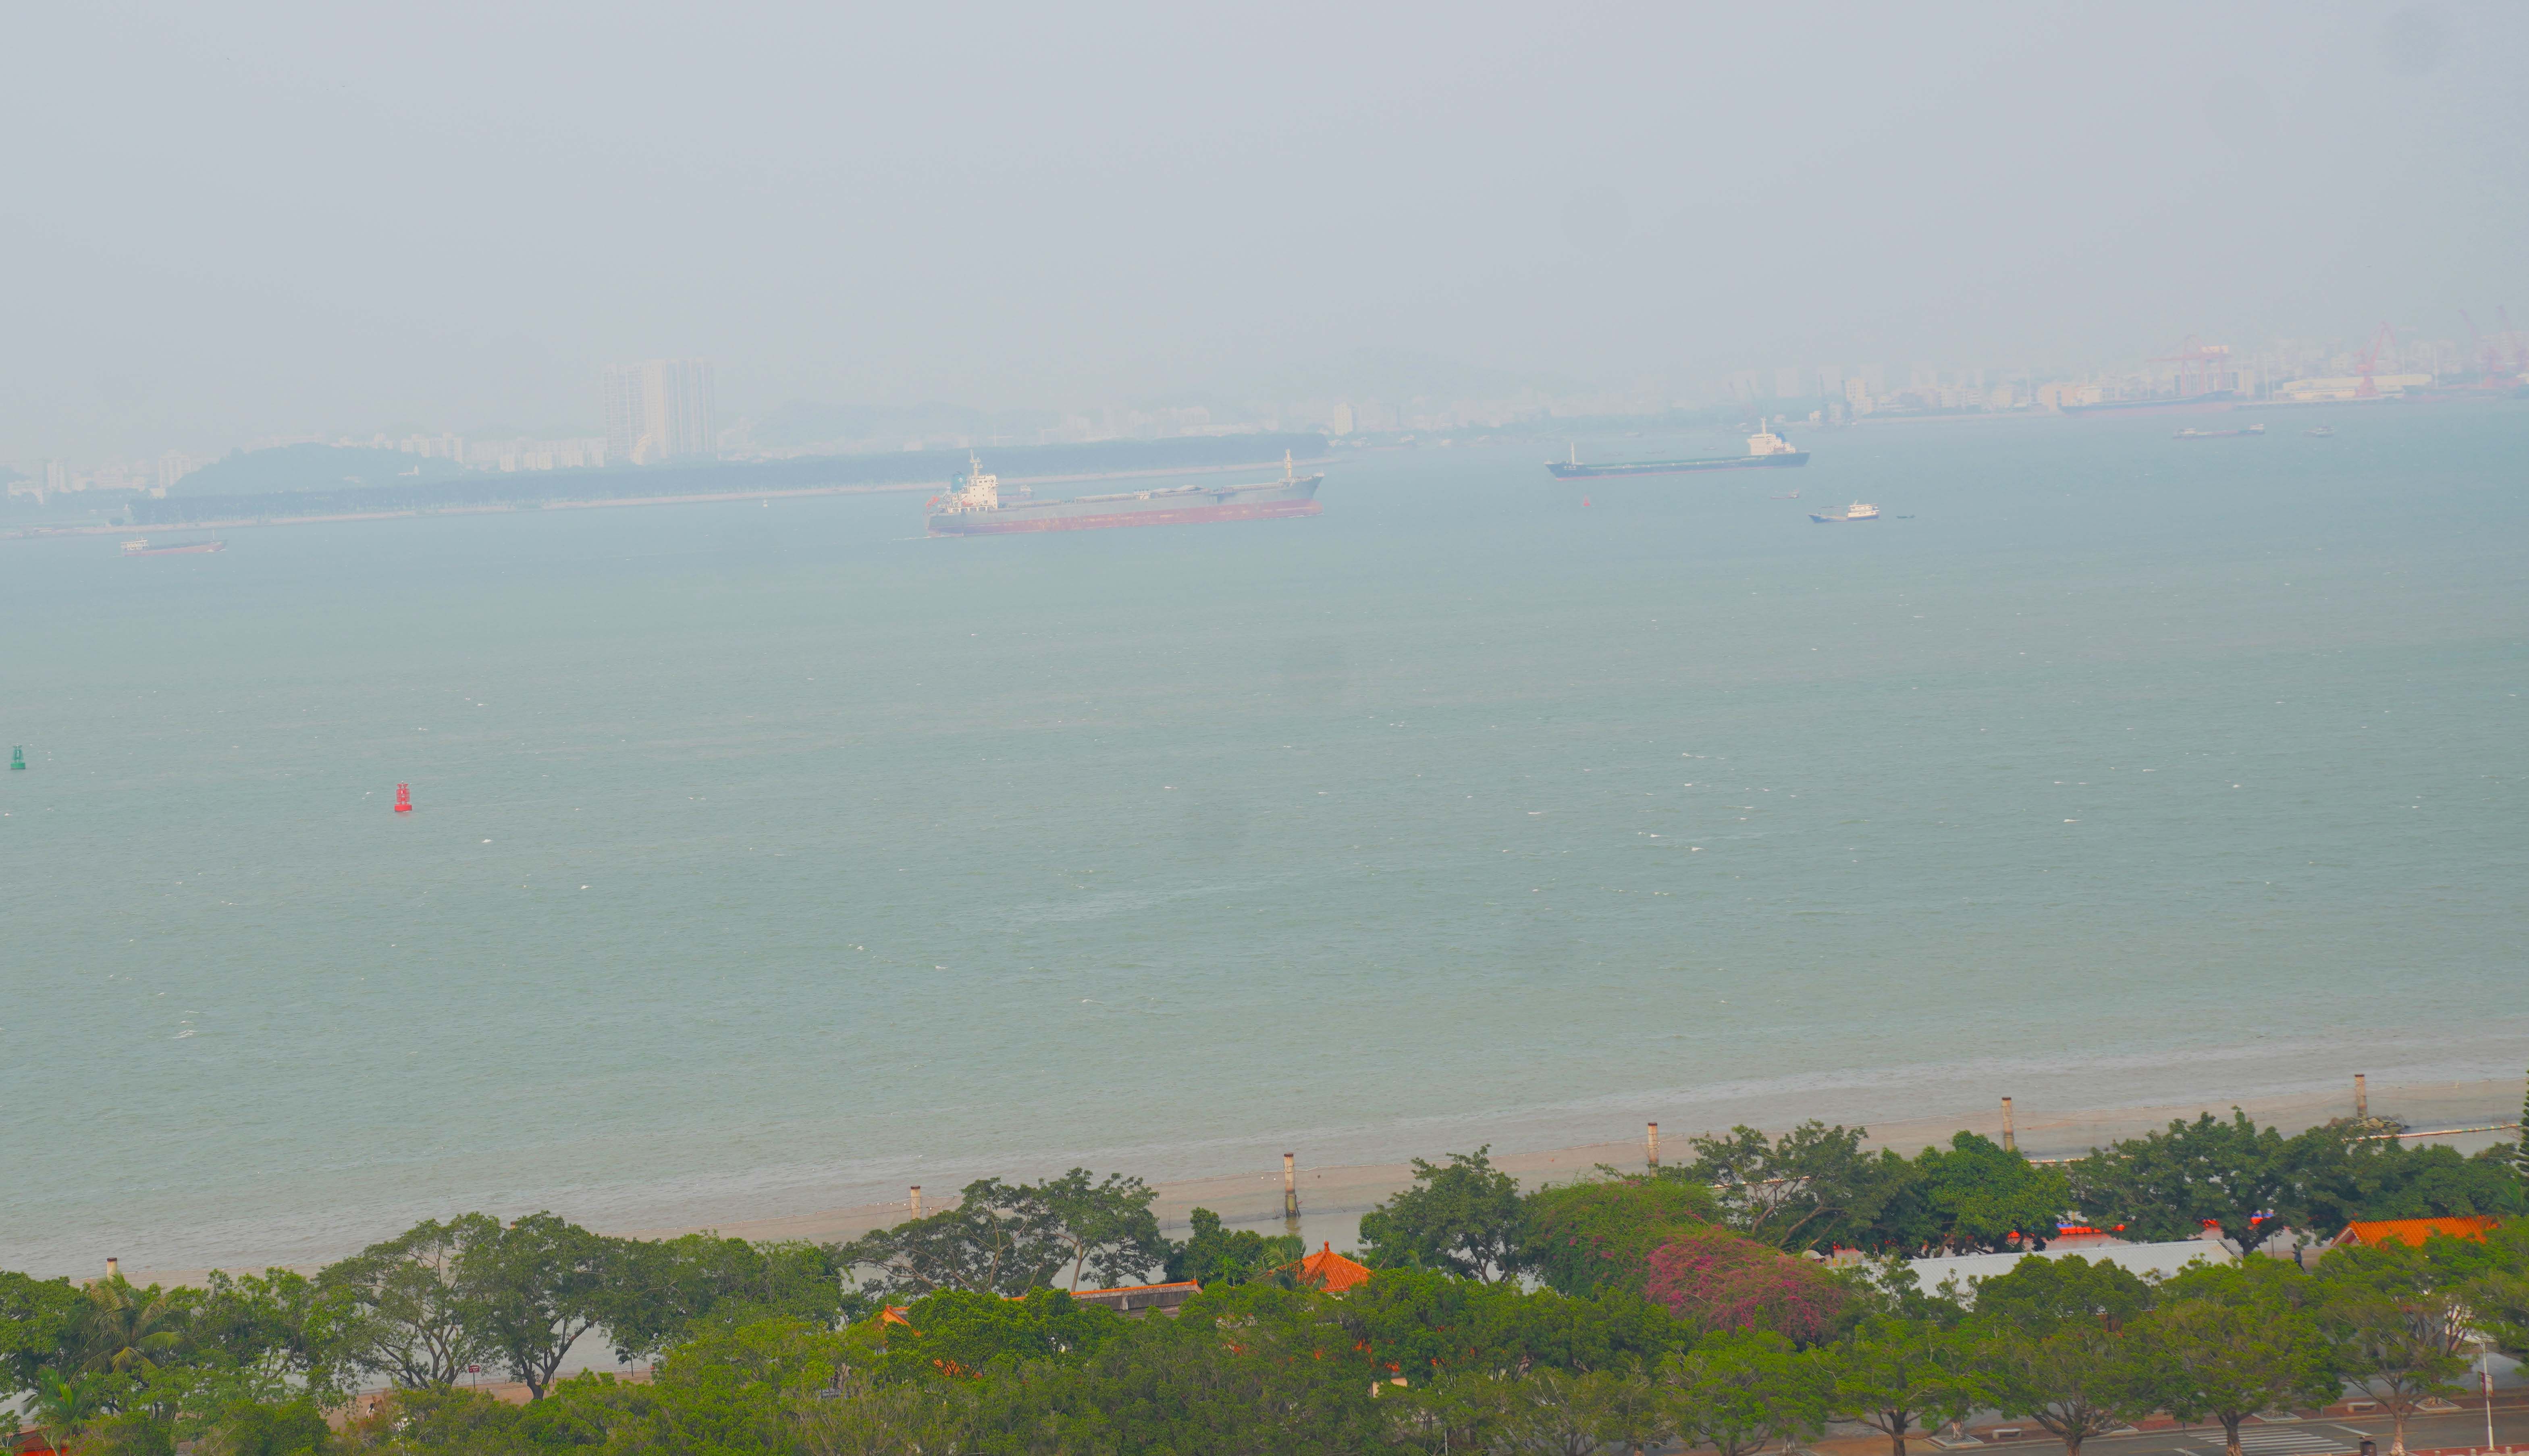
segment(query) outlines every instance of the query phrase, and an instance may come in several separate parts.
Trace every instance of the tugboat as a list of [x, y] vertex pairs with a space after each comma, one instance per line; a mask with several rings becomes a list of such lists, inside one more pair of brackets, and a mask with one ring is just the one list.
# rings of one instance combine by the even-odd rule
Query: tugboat
[[1825, 514], [1811, 513], [1809, 517], [1815, 523], [1841, 523], [1878, 520], [1881, 514], [1879, 508], [1871, 504], [1855, 503], [1843, 512]]

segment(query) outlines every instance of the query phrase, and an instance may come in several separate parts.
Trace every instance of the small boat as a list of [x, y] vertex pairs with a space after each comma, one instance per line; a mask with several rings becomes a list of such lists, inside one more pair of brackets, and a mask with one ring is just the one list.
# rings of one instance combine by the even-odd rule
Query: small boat
[[1841, 523], [1875, 520], [1880, 518], [1880, 511], [1876, 506], [1856, 502], [1842, 512], [1828, 514], [1811, 513], [1809, 518], [1816, 523]]
[[1801, 492], [1794, 490], [1788, 494], [1768, 496], [1768, 499], [1779, 500], [1796, 500], [1800, 498]]
[[184, 542], [152, 547], [146, 538], [133, 538], [122, 543], [122, 554], [127, 557], [180, 554], [201, 554], [225, 551], [225, 541], [218, 539]]
[[2237, 429], [2206, 431], [2183, 427], [2173, 437], [2179, 440], [2194, 440], [2263, 436], [2266, 427], [2261, 423]]
[[2303, 431], [2306, 436], [2316, 438], [2332, 438], [2337, 434], [2332, 426], [2323, 425]]

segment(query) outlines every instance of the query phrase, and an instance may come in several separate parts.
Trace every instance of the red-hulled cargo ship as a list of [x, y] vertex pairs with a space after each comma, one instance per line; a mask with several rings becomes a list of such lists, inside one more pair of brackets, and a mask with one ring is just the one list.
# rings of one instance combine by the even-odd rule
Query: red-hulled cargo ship
[[1288, 452], [1282, 479], [1244, 485], [1196, 485], [1052, 501], [1036, 501], [1021, 487], [1013, 496], [1003, 496], [996, 476], [981, 471], [980, 460], [970, 456], [970, 472], [952, 479], [950, 491], [926, 503], [926, 523], [934, 536], [1013, 533], [1315, 516], [1323, 509], [1313, 499], [1323, 475], [1297, 476]]

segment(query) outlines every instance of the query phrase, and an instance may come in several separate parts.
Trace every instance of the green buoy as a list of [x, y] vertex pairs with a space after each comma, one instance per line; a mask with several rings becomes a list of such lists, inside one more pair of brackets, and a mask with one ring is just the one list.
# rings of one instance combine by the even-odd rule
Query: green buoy
[[24, 771], [27, 767], [24, 747], [14, 747], [10, 768], [14, 771]]

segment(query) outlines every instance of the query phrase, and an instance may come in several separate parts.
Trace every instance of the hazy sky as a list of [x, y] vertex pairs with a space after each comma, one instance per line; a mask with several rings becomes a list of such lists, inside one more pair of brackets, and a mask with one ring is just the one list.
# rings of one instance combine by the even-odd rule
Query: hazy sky
[[2359, 335], [2382, 318], [2448, 337], [2503, 301], [2528, 324], [2529, 8], [2517, 4], [1649, 5], [845, 7], [610, 4], [351, 6], [235, 3], [221, 6], [12, 6], [0, 206], [0, 458], [226, 442], [274, 430], [597, 426], [596, 368], [612, 359], [701, 353], [720, 363], [725, 410], [747, 413], [785, 400], [1055, 404], [1272, 389], [1398, 387], [1359, 351], [1588, 382], [1821, 360], [2078, 361], [2159, 351], [2181, 336]]

